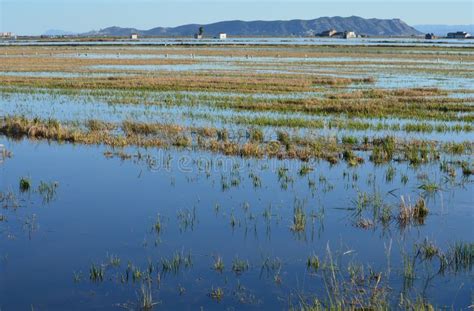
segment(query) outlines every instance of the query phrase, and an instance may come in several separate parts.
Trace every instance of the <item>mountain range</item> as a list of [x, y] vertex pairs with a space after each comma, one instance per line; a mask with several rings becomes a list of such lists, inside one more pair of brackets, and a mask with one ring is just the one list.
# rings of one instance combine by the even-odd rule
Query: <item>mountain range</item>
[[73, 32], [56, 29], [49, 29], [43, 33], [43, 35], [48, 36], [62, 36], [71, 35], [75, 35], [75, 33]]
[[317, 34], [330, 29], [334, 29], [338, 31], [355, 31], [357, 34], [371, 36], [404, 36], [421, 35], [422, 33], [399, 19], [367, 19], [355, 16], [349, 17], [323, 17], [311, 20], [268, 21], [241, 21], [239, 20], [219, 22], [210, 24], [191, 24], [174, 27], [158, 27], [147, 30], [142, 30], [134, 28], [124, 28], [115, 26], [102, 29], [97, 31], [93, 31], [83, 34], [89, 36], [128, 36], [134, 32], [142, 36], [165, 36], [172, 37], [191, 36], [198, 32], [199, 27], [203, 27], [205, 36], [211, 37], [215, 36], [219, 33], [226, 33], [230, 36], [260, 36], [275, 37], [298, 36], [313, 36]]
[[474, 34], [474, 25], [470, 24], [472, 25], [417, 25], [413, 27], [424, 33], [433, 33], [438, 36], [445, 36], [450, 32], [464, 31], [469, 33]]

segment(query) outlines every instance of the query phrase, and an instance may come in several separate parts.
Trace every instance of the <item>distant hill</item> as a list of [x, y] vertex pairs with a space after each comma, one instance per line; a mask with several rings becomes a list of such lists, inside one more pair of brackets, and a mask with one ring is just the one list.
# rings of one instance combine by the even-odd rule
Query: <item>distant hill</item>
[[450, 32], [464, 31], [469, 33], [474, 34], [474, 25], [470, 24], [472, 25], [417, 25], [413, 27], [424, 33], [433, 33], [436, 35], [441, 36], [445, 36]]
[[158, 27], [147, 30], [142, 30], [131, 28], [112, 27], [90, 32], [84, 35], [111, 36], [127, 36], [133, 33], [137, 33], [143, 36], [191, 36], [197, 32], [200, 26], [204, 27], [205, 36], [213, 37], [222, 31], [230, 36], [266, 36], [270, 37], [295, 36], [312, 36], [316, 34], [333, 28], [339, 31], [354, 31], [358, 34], [372, 36], [404, 36], [421, 35], [422, 33], [399, 19], [366, 19], [355, 16], [351, 17], [323, 17], [311, 20], [269, 21], [225, 21], [205, 25], [195, 24], [191, 24], [175, 27]]
[[44, 32], [43, 35], [48, 36], [61, 36], [70, 35], [74, 35], [75, 33], [68, 31], [61, 30], [57, 29], [51, 29]]

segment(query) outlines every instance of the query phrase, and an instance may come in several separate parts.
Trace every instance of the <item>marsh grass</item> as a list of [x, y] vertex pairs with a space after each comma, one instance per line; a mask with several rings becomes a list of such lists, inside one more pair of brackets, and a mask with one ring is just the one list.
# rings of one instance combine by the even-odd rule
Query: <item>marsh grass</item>
[[418, 246], [420, 254], [424, 260], [431, 260], [436, 257], [440, 256], [441, 252], [439, 248], [432, 242], [427, 239], [425, 239], [422, 244]]
[[387, 136], [383, 138], [374, 139], [373, 143], [374, 147], [373, 148], [372, 154], [370, 158], [374, 163], [379, 164], [388, 162], [392, 160], [395, 150], [396, 146], [395, 145], [396, 141], [394, 136]]
[[306, 164], [302, 164], [299, 170], [299, 175], [302, 176], [302, 177], [307, 175], [314, 170], [310, 165]]
[[249, 130], [250, 141], [256, 143], [260, 143], [264, 141], [264, 134], [262, 129], [258, 128], [253, 128]]
[[6, 209], [11, 208], [16, 209], [20, 207], [21, 205], [19, 200], [13, 191], [9, 191], [5, 193], [1, 192], [0, 193], [0, 204], [1, 202], [3, 208]]
[[[355, 168], [368, 159], [378, 165], [387, 164], [384, 176], [382, 167], [374, 168], [378, 173], [367, 185], [377, 187], [380, 182], [394, 183], [401, 161], [411, 164], [410, 170], [447, 158], [440, 166], [441, 171], [455, 177], [454, 170], [461, 168], [465, 178], [452, 181], [466, 184], [473, 170], [470, 161], [473, 142], [442, 142], [426, 139], [417, 140], [403, 137], [407, 132], [423, 137], [425, 133], [472, 132], [472, 99], [447, 98], [449, 92], [435, 88], [380, 89], [362, 90], [349, 90], [354, 83], [370, 84], [375, 81], [372, 77], [352, 78], [226, 72], [174, 73], [161, 77], [135, 72], [136, 77], [60, 79], [17, 77], [1, 77], [2, 96], [6, 96], [5, 85], [10, 85], [12, 94], [19, 90], [18, 86], [28, 86], [20, 91], [32, 95], [36, 93], [66, 95], [68, 100], [79, 101], [83, 91], [90, 99], [83, 102], [101, 101], [111, 105], [136, 105], [150, 111], [116, 123], [97, 119], [81, 121], [64, 121], [16, 116], [1, 118], [0, 133], [9, 138], [54, 141], [60, 143], [104, 145], [111, 149], [106, 156], [134, 161], [144, 160], [141, 153], [131, 154], [121, 147], [133, 146], [149, 148], [185, 148], [241, 157], [263, 158], [266, 164], [269, 157], [281, 160], [297, 159], [295, 166], [277, 168], [278, 182], [285, 195], [311, 191], [315, 202], [338, 199], [340, 188], [349, 195], [358, 192], [350, 221], [358, 227], [366, 229], [374, 228], [374, 232], [358, 232], [363, 235], [379, 234], [377, 225], [384, 225], [382, 235], [392, 237], [399, 232], [390, 232], [389, 223], [396, 222], [401, 227], [424, 224], [430, 212], [423, 196], [413, 203], [402, 198], [400, 206], [386, 203], [386, 197], [375, 191], [371, 193], [359, 192], [357, 182], [373, 166], [369, 163], [359, 169]], [[325, 258], [320, 259], [314, 252], [306, 260], [307, 276], [316, 280], [310, 284], [323, 290], [315, 297], [298, 296], [300, 310], [387, 310], [391, 306], [416, 310], [432, 309], [425, 300], [410, 302], [405, 296], [400, 305], [393, 304], [400, 277], [410, 289], [415, 280], [422, 277], [421, 269], [439, 264], [444, 273], [471, 271], [473, 259], [472, 243], [460, 242], [451, 246], [445, 253], [432, 242], [425, 240], [414, 256], [403, 256], [397, 267], [403, 269], [396, 278], [355, 262], [352, 258], [346, 263], [353, 250], [332, 254], [328, 246]], [[260, 220], [267, 226], [267, 236], [270, 243], [271, 231], [286, 221], [293, 233], [311, 232], [311, 241], [320, 237], [306, 226], [320, 219], [322, 234], [324, 210], [317, 212], [303, 201], [295, 200], [293, 209], [282, 215], [278, 205], [245, 203], [229, 211], [226, 204], [215, 204], [216, 220], [223, 219], [228, 230], [229, 221], [234, 233], [254, 231], [255, 238], [260, 239]], [[163, 274], [175, 274], [170, 284], [177, 284], [181, 295], [185, 289], [178, 284], [184, 278], [190, 281], [196, 274], [180, 273], [192, 266], [192, 256], [181, 251], [157, 261], [150, 258], [148, 267], [129, 263], [125, 274], [138, 284], [129, 284], [137, 289], [141, 282], [138, 307], [147, 310], [155, 305], [152, 295], [151, 280], [160, 282]], [[11, 61], [7, 59], [0, 66], [2, 70], [18, 67], [18, 71], [47, 69], [80, 71], [80, 66], [100, 61], [71, 61], [39, 59], [21, 62], [22, 56]], [[294, 284], [288, 273], [286, 259], [264, 258], [261, 268], [283, 293]], [[228, 56], [228, 50], [217, 47], [138, 48], [145, 54], [167, 53]], [[221, 174], [221, 189], [229, 192], [219, 194], [231, 198], [248, 186], [237, 172], [242, 168], [233, 166], [231, 174]], [[304, 50], [312, 57], [324, 55], [346, 56], [365, 51], [365, 56], [375, 57], [373, 51], [366, 47], [342, 48], [318, 47]], [[105, 264], [90, 266], [90, 280], [97, 281], [116, 279], [108, 271], [120, 267], [120, 258], [109, 254]], [[198, 232], [182, 232], [197, 228], [196, 207], [177, 210], [176, 222], [183, 238]], [[249, 261], [234, 257], [230, 271], [239, 279], [255, 278]], [[265, 176], [253, 170], [248, 175], [255, 197], [272, 190], [272, 182], [260, 189]], [[247, 47], [241, 49], [231, 46], [239, 55], [268, 56], [275, 47]], [[161, 119], [161, 108], [187, 110], [176, 114], [188, 123], [203, 122], [204, 126], [184, 125], [182, 120]], [[227, 275], [222, 257], [216, 256], [211, 268], [220, 273], [226, 285], [233, 281]], [[146, 232], [154, 237], [164, 233], [164, 220], [159, 215]], [[410, 57], [432, 61], [432, 53], [440, 50], [429, 47], [417, 49]], [[182, 62], [113, 60], [104, 62], [110, 64], [177, 64]], [[303, 52], [295, 48], [280, 47], [278, 55], [301, 57]], [[431, 184], [426, 177], [419, 189], [429, 194], [440, 190], [440, 186]], [[224, 289], [213, 287], [208, 295], [219, 302], [224, 298]], [[311, 173], [314, 167], [320, 168], [320, 159], [330, 163], [321, 163], [323, 171], [329, 166], [328, 173], [318, 179]], [[338, 167], [331, 167], [344, 160], [352, 168], [344, 168], [344, 181], [340, 180]], [[383, 48], [381, 55], [403, 58], [399, 50]], [[71, 53], [72, 48], [43, 48], [54, 53]], [[206, 178], [214, 183], [211, 165], [205, 167]], [[14, 201], [0, 194], [0, 201], [8, 207]], [[41, 185], [46, 196], [54, 191], [50, 184]], [[159, 122], [143, 122], [141, 117], [158, 117]], [[408, 173], [400, 176], [401, 183], [408, 184]], [[402, 132], [382, 137], [379, 131]], [[118, 48], [96, 48], [105, 54]], [[189, 95], [182, 91], [195, 91], [204, 95]], [[200, 177], [190, 176], [188, 182], [198, 182]], [[164, 97], [155, 95], [161, 91], [171, 91]], [[41, 54], [42, 48], [25, 48]], [[297, 97], [303, 92], [313, 92], [304, 98]], [[300, 60], [295, 66], [305, 67], [304, 62]], [[328, 129], [338, 134], [322, 134]], [[279, 62], [277, 66], [284, 68], [289, 65]], [[462, 49], [454, 48], [454, 53], [462, 53]], [[198, 63], [196, 59], [181, 63]], [[400, 243], [412, 243], [410, 238]], [[12, 51], [23, 51], [18, 46]], [[447, 60], [457, 56], [446, 55]], [[362, 65], [372, 61], [357, 62]]]
[[[388, 289], [385, 284], [384, 279], [384, 274], [368, 268], [369, 272], [365, 272], [364, 266], [355, 264], [350, 264], [345, 270], [336, 259], [336, 255], [330, 251], [328, 245], [324, 261], [318, 269], [314, 273], [320, 272], [324, 288], [323, 295], [304, 295], [301, 293], [297, 294], [298, 303], [296, 308], [294, 304], [290, 303], [290, 310], [388, 310], [389, 303], [388, 298]], [[313, 260], [315, 263], [320, 261]]]
[[108, 264], [113, 267], [119, 267], [121, 263], [121, 259], [117, 255], [109, 254], [111, 255], [107, 255], [108, 260]]
[[153, 230], [158, 234], [160, 234], [162, 230], [162, 219], [160, 215], [158, 215], [155, 222], [153, 226]]
[[422, 184], [418, 186], [418, 188], [429, 194], [432, 194], [441, 190], [441, 189], [440, 185], [435, 182], [427, 180], [422, 183]]
[[306, 228], [306, 224], [307, 220], [305, 211], [304, 210], [304, 203], [298, 200], [295, 200], [295, 205], [293, 211], [293, 223], [291, 229], [294, 232], [304, 232]]
[[400, 227], [403, 228], [407, 227], [409, 224], [414, 223], [418, 225], [423, 225], [428, 214], [429, 210], [424, 199], [420, 197], [415, 204], [411, 204], [410, 201], [406, 202], [404, 196], [401, 197], [400, 210], [397, 219]]
[[[364, 159], [361, 157], [356, 156], [356, 155], [353, 150], [347, 149], [343, 151], [342, 156], [344, 160], [348, 163], [348, 165], [353, 167], [358, 165], [364, 163]], [[332, 162], [338, 162], [336, 161], [329, 161]]]
[[58, 186], [59, 188], [59, 183], [57, 182], [52, 182], [46, 183], [48, 182], [41, 181], [38, 187], [38, 192], [43, 198], [43, 203], [48, 203], [55, 199], [57, 191]]
[[224, 290], [222, 288], [218, 287], [216, 288], [212, 288], [209, 294], [209, 295], [212, 299], [218, 301], [216, 302], [220, 302], [224, 297]]
[[375, 226], [374, 222], [370, 219], [364, 218], [362, 218], [358, 220], [356, 224], [356, 227], [364, 229], [370, 229], [375, 227]]
[[312, 254], [312, 255], [308, 257], [308, 259], [306, 263], [307, 269], [313, 271], [313, 272], [317, 272], [321, 265], [319, 258], [316, 254]]
[[464, 271], [471, 271], [474, 263], [474, 243], [456, 242], [448, 251], [449, 264], [453, 271], [457, 272]]
[[433, 305], [426, 301], [426, 298], [418, 296], [413, 300], [410, 299], [402, 295], [399, 303], [400, 307], [404, 308], [405, 310], [424, 311], [434, 311], [437, 309]]
[[142, 283], [139, 294], [138, 301], [138, 305], [140, 310], [148, 311], [154, 309], [155, 306], [159, 304], [159, 303], [154, 301], [152, 292], [151, 281], [149, 281], [145, 283]]
[[178, 274], [182, 267], [183, 268], [188, 268], [192, 267], [193, 263], [191, 253], [186, 254], [185, 255], [183, 251], [181, 252], [176, 252], [170, 259], [166, 258], [162, 258], [161, 261], [162, 272], [165, 274], [169, 272], [173, 273], [174, 274]]
[[232, 270], [236, 275], [240, 275], [246, 271], [250, 268], [249, 262], [246, 260], [242, 260], [237, 257], [233, 260], [232, 266]]
[[388, 183], [392, 182], [395, 176], [396, 172], [396, 168], [390, 165], [387, 169], [385, 175], [386, 182]]
[[31, 188], [31, 181], [30, 179], [26, 177], [22, 177], [19, 182], [19, 188], [21, 192], [28, 192]]
[[102, 282], [104, 279], [105, 271], [103, 266], [101, 265], [92, 264], [89, 271], [89, 276], [91, 281], [96, 282]]
[[214, 258], [213, 269], [218, 272], [221, 273], [223, 272], [225, 267], [223, 259], [221, 256], [215, 256]]
[[[148, 123], [125, 121], [120, 124], [106, 123], [104, 127], [115, 127], [114, 131], [104, 130], [100, 131], [92, 130], [84, 131], [75, 124], [62, 124], [56, 120], [27, 119], [19, 116], [4, 117], [0, 124], [0, 133], [16, 139], [23, 138], [51, 140], [59, 142], [79, 143], [88, 145], [95, 144], [103, 144], [115, 147], [123, 147], [133, 145], [141, 147], [182, 148], [192, 147], [197, 149], [210, 151], [227, 155], [261, 158], [265, 156], [281, 159], [297, 159], [307, 162], [313, 159], [323, 159], [334, 165], [338, 162], [341, 156], [353, 166], [364, 162], [363, 158], [356, 156], [352, 149], [348, 149], [347, 144], [339, 144], [336, 139], [324, 136], [306, 137], [294, 135], [290, 137], [286, 132], [277, 132], [279, 140], [257, 143], [249, 139], [242, 141], [241, 137], [236, 137], [232, 140], [220, 141], [217, 137], [217, 133], [210, 137], [203, 133], [204, 128], [186, 127], [170, 124]], [[353, 146], [357, 149], [372, 150], [370, 158], [376, 164], [386, 163], [392, 160], [396, 152], [407, 155], [407, 160], [413, 163], [422, 163], [439, 159], [439, 152], [445, 146], [440, 144], [436, 147], [434, 142], [412, 141], [406, 141], [396, 142], [394, 137], [388, 136], [384, 138], [375, 138], [365, 141], [363, 147]], [[410, 150], [414, 150], [414, 145], [423, 146], [418, 156], [412, 156]], [[196, 136], [194, 144], [191, 135]], [[470, 144], [466, 151], [471, 150]]]
[[466, 176], [474, 175], [474, 169], [469, 163], [464, 161], [461, 165], [463, 175]]

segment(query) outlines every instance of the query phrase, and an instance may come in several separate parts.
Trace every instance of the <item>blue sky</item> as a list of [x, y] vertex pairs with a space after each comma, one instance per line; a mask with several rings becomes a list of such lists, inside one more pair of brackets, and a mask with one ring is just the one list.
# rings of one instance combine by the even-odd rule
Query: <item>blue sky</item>
[[204, 1], [198, 0], [0, 0], [0, 31], [10, 31], [20, 34], [40, 34], [49, 29], [59, 29], [77, 32], [81, 32], [113, 26], [131, 27], [147, 29], [159, 26], [174, 26], [189, 23], [207, 23], [224, 20], [240, 19], [242, 20], [311, 19], [322, 16], [349, 16], [354, 15], [370, 18], [400, 18], [410, 24], [474, 24], [474, 0], [451, 0], [368, 0], [364, 1], [348, 0], [211, 0]]

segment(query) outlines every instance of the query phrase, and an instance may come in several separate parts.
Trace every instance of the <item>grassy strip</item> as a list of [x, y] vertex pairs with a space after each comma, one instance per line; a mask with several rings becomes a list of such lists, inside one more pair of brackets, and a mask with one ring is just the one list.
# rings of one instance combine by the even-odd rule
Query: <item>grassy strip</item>
[[[472, 99], [452, 98], [435, 96], [446, 92], [431, 88], [425, 89], [375, 90], [337, 96], [333, 98], [275, 99], [255, 98], [243, 94], [256, 92], [261, 86], [271, 93], [270, 88], [277, 88], [277, 83], [273, 86], [263, 85], [254, 85], [243, 91], [238, 84], [232, 85], [219, 80], [216, 84], [216, 89], [212, 89], [210, 82], [201, 81], [207, 87], [202, 89], [187, 85], [188, 91], [198, 91], [199, 95], [187, 94], [178, 94], [180, 86], [172, 85], [172, 79], [161, 85], [159, 80], [153, 81], [158, 85], [154, 88], [146, 84], [148, 80], [137, 78], [129, 79], [125, 78], [99, 79], [100, 83], [93, 88], [85, 90], [80, 88], [96, 83], [92, 80], [81, 84], [88, 79], [20, 79], [3, 77], [14, 84], [1, 88], [1, 94], [8, 94], [14, 92], [77, 96], [84, 94], [88, 96], [87, 100], [92, 101], [96, 98], [111, 104], [137, 104], [171, 106], [203, 106], [218, 109], [233, 109], [243, 111], [278, 112], [286, 113], [297, 112], [312, 115], [340, 115], [349, 117], [376, 118], [400, 118], [424, 120], [457, 121], [474, 122], [474, 107], [471, 103]], [[426, 126], [417, 130], [416, 126], [411, 128], [407, 127], [406, 131], [442, 131], [442, 127], [430, 129]], [[163, 91], [178, 92], [159, 97], [153, 91], [159, 92]], [[236, 88], [221, 90], [222, 92], [233, 91], [238, 95], [218, 93], [220, 87], [225, 88]], [[36, 90], [15, 86], [17, 80], [22, 85], [30, 85]], [[60, 89], [52, 88], [59, 85], [64, 87]], [[119, 85], [123, 85], [123, 89], [118, 92]], [[293, 88], [290, 84], [287, 88]], [[209, 91], [209, 95], [204, 94]]]
[[248, 157], [270, 157], [297, 159], [305, 161], [312, 159], [324, 159], [332, 163], [336, 163], [343, 159], [351, 165], [357, 165], [365, 160], [356, 155], [354, 151], [371, 151], [370, 161], [379, 164], [389, 162], [393, 160], [402, 161], [409, 161], [413, 166], [439, 160], [441, 151], [452, 154], [467, 154], [472, 155], [473, 144], [469, 142], [441, 144], [431, 141], [416, 140], [402, 141], [390, 136], [384, 137], [364, 137], [361, 142], [344, 136], [340, 141], [334, 137], [316, 136], [291, 136], [286, 132], [280, 131], [276, 133], [277, 139], [266, 139], [262, 130], [258, 128], [251, 128], [243, 133], [230, 133], [226, 130], [208, 127], [186, 127], [170, 124], [146, 123], [127, 121], [120, 124], [109, 123], [97, 120], [90, 120], [83, 125], [77, 124], [62, 124], [56, 120], [27, 119], [20, 116], [3, 117], [0, 123], [0, 134], [13, 138], [27, 137], [31, 139], [41, 139], [84, 144], [102, 144], [118, 147], [123, 147], [131, 145], [145, 147], [172, 147], [191, 148], [230, 155]]

